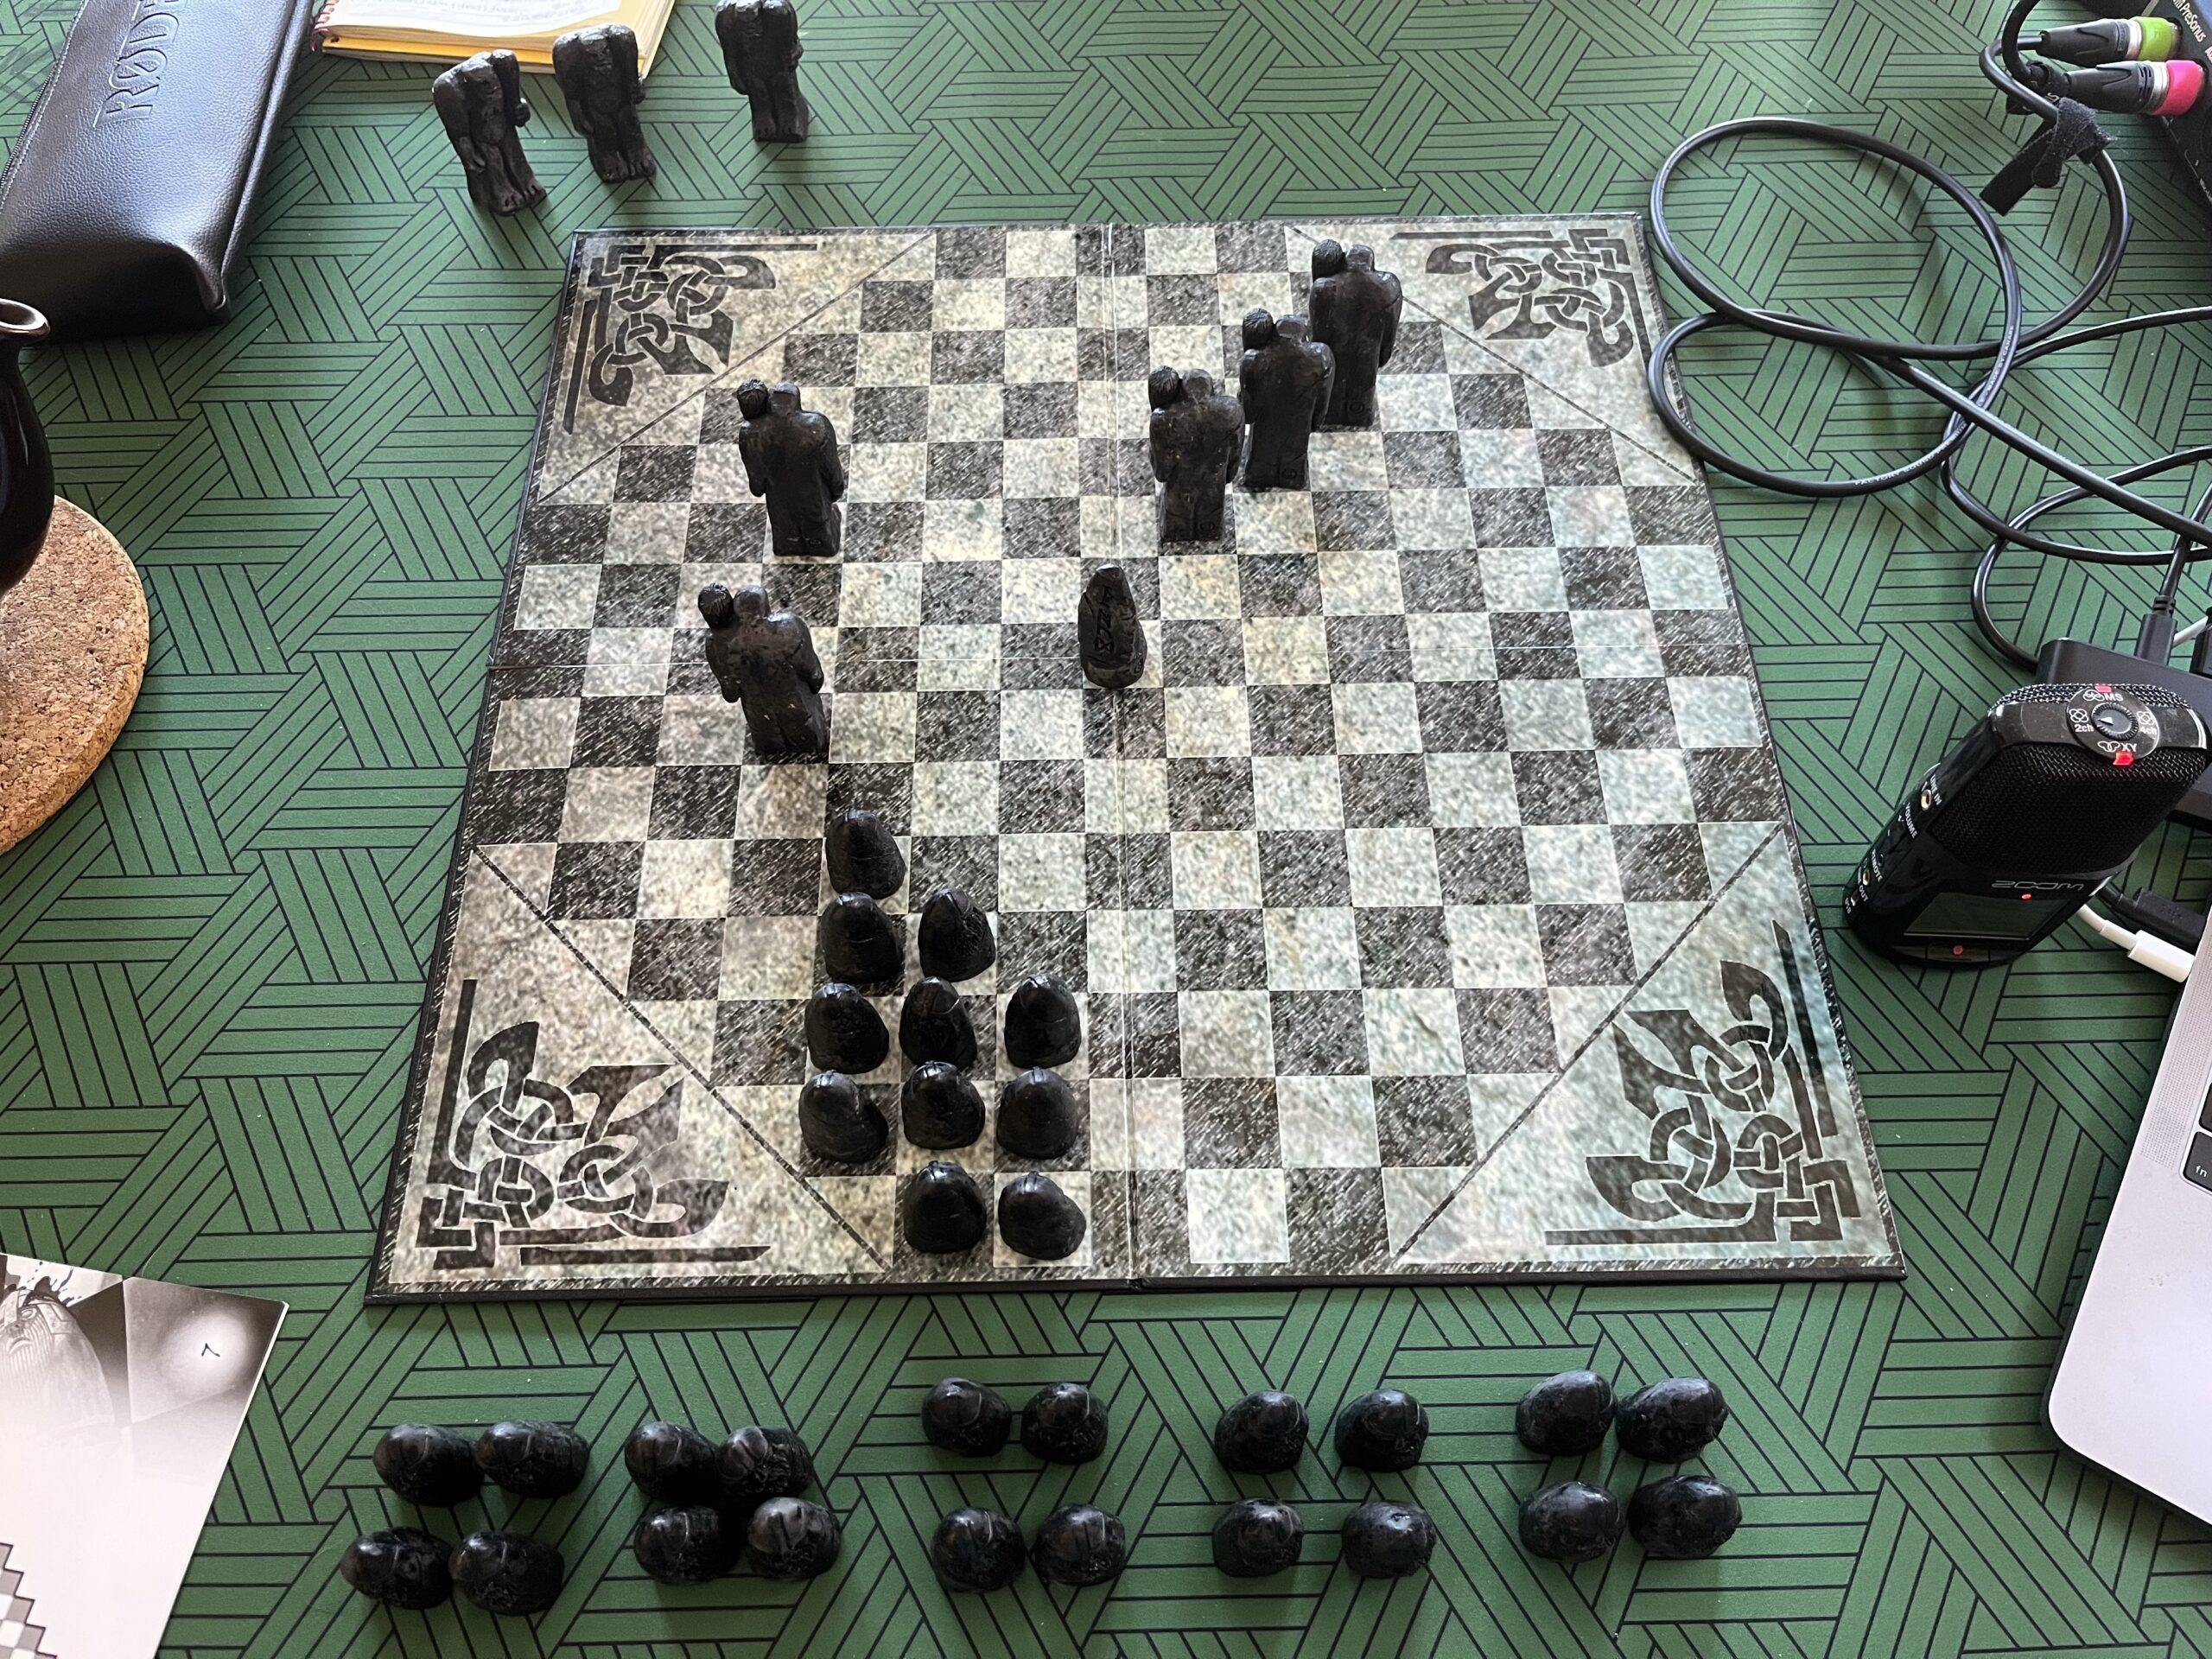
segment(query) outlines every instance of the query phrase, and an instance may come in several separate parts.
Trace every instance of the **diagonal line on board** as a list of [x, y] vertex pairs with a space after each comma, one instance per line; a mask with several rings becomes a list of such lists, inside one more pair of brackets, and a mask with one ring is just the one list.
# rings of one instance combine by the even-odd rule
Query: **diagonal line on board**
[[656, 1038], [741, 1128], [780, 1168], [785, 1176], [845, 1231], [880, 1269], [888, 1265], [833, 1205], [764, 1136], [743, 1113], [721, 1096], [706, 1074], [611, 982], [605, 974], [552, 924], [497, 864], [479, 849], [471, 849], [472, 856], [480, 867], [491, 872], [531, 917], [580, 963], [620, 1007]]
[[1436, 1204], [1392, 1258], [1393, 1268], [1404, 1265], [1406, 1257], [1441, 1214], [1456, 1204], [1473, 1180], [1579, 1063], [1597, 1040], [1612, 1028], [1628, 1006], [1695, 931], [1781, 833], [1786, 822], [1778, 820], [1652, 965], [1624, 990], [1621, 998], [1564, 1062], [1558, 1072], [1544, 1084], [1459, 1179], [1450, 1193]]

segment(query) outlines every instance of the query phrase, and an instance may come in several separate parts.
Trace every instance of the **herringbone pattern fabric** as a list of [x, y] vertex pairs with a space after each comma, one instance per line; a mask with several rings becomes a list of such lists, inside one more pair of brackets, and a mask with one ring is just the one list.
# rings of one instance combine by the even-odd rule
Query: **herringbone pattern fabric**
[[[1918, 979], [1836, 944], [1842, 995], [1914, 1277], [1903, 1286], [878, 1299], [703, 1309], [577, 1305], [361, 1309], [372, 1223], [418, 1006], [569, 231], [603, 224], [847, 224], [1633, 208], [1673, 137], [1709, 120], [1765, 109], [1865, 124], [1981, 178], [2020, 137], [1968, 62], [1995, 0], [804, 0], [817, 137], [802, 151], [757, 150], [715, 60], [705, 0], [683, 0], [646, 106], [658, 184], [603, 191], [544, 81], [527, 139], [552, 197], [539, 215], [495, 224], [469, 208], [416, 68], [309, 63], [275, 159], [237, 318], [211, 334], [44, 353], [33, 367], [67, 489], [137, 555], [156, 611], [153, 671], [124, 741], [79, 802], [0, 866], [0, 1243], [14, 1251], [284, 1296], [295, 1307], [169, 1633], [177, 1656], [1112, 1654], [2212, 1654], [2212, 1548], [2203, 1532], [2057, 1455], [2037, 1414], [2057, 1336], [2126, 1150], [2170, 1000], [2164, 984], [2069, 938], [2005, 974]], [[1966, 533], [1925, 492], [1817, 510], [1724, 487], [1717, 494], [1815, 886], [1832, 893], [1907, 772], [2012, 681], [1965, 626]], [[331, 1580], [343, 1540], [392, 1514], [365, 1456], [379, 1426], [402, 1417], [472, 1424], [501, 1413], [575, 1419], [602, 1451], [584, 1492], [520, 1516], [568, 1552], [570, 1587], [534, 1626], [450, 1611], [392, 1620]], [[1548, 1475], [1510, 1440], [1510, 1403], [1534, 1376], [1586, 1363], [1639, 1380], [1687, 1369], [1721, 1378], [1739, 1414], [1712, 1466], [1746, 1492], [1746, 1529], [1712, 1563], [1649, 1563], [1631, 1548], [1571, 1577], [1524, 1560], [1508, 1533], [1514, 1502]], [[1430, 1578], [1361, 1589], [1335, 1566], [1334, 1524], [1358, 1493], [1313, 1459], [1276, 1486], [1306, 1504], [1312, 1559], [1292, 1580], [1233, 1586], [1205, 1566], [1205, 1530], [1237, 1490], [1205, 1447], [1219, 1403], [1264, 1382], [1300, 1391], [1317, 1411], [1384, 1379], [1419, 1390], [1436, 1422], [1430, 1465], [1409, 1479], [1444, 1532]], [[648, 1411], [723, 1427], [787, 1420], [810, 1437], [848, 1524], [846, 1566], [813, 1586], [658, 1592], [629, 1562], [619, 1436]], [[1923, 251], [1907, 193], [1857, 165], [1770, 148], [1686, 183], [1678, 215], [1747, 292], [1960, 330], [1983, 325], [1989, 285]], [[2013, 410], [2109, 467], [2202, 434], [2202, 335], [2130, 338], [2022, 376]], [[1117, 1508], [1136, 1541], [1134, 1567], [1113, 1594], [1043, 1588], [954, 1605], [926, 1575], [918, 1538], [956, 1501], [995, 1502], [1029, 1522], [1078, 1497]], [[1745, 346], [1704, 353], [1711, 424], [1794, 465], [1859, 468], [1921, 430], [1853, 378]], [[956, 1368], [1012, 1392], [1079, 1376], [1114, 1402], [1110, 1457], [1071, 1475], [1013, 1457], [956, 1471], [921, 1443], [912, 1414], [924, 1386]], [[2115, 311], [2203, 298], [2207, 227], [2156, 148], [2116, 120], [2140, 226]], [[2008, 613], [2113, 639], [2129, 588], [2020, 563], [2000, 591]], [[2050, 300], [2101, 228], [2081, 183], [2016, 215], [2034, 289]], [[67, 0], [0, 0], [0, 103], [25, 109], [60, 38]], [[2204, 873], [2177, 842], [2149, 875], [2190, 893]], [[2037, 486], [1989, 461], [1993, 489]]]

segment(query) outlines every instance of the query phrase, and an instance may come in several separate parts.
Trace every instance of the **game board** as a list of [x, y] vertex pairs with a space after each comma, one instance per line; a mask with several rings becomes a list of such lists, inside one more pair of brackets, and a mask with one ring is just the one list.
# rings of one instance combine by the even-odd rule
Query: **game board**
[[[600, 231], [576, 240], [372, 1286], [372, 1299], [1004, 1285], [1358, 1281], [1675, 1273], [1896, 1275], [1902, 1268], [1705, 487], [1647, 412], [1642, 367], [1658, 308], [1634, 219], [1593, 217], [780, 232]], [[852, 804], [885, 813], [912, 861], [896, 913], [942, 881], [964, 886], [995, 917], [999, 965], [969, 986], [993, 1096], [998, 985], [1043, 968], [1078, 993], [1086, 1045], [1067, 1072], [1088, 1106], [1087, 1141], [1050, 1167], [1092, 1224], [1076, 1258], [1039, 1264], [989, 1239], [966, 1258], [918, 1257], [897, 1236], [898, 1185], [927, 1157], [896, 1136], [899, 1057], [868, 1078], [895, 1131], [881, 1160], [858, 1170], [810, 1159], [796, 1128], [825, 815]], [[1143, 435], [1153, 364], [1233, 374], [1243, 311], [1300, 308], [1312, 241], [1370, 242], [1408, 297], [1376, 430], [1318, 434], [1309, 493], [1233, 493], [1226, 542], [1160, 552]], [[761, 766], [702, 661], [698, 588], [750, 578], [809, 620], [830, 676], [828, 763]], [[851, 480], [841, 561], [777, 561], [737, 460], [735, 385], [752, 374], [794, 379], [840, 431]], [[1082, 680], [1073, 622], [1085, 574], [1109, 558], [1126, 565], [1147, 619], [1152, 662], [1138, 687], [1107, 693]], [[955, 1156], [989, 1187], [1015, 1172], [988, 1132]]]

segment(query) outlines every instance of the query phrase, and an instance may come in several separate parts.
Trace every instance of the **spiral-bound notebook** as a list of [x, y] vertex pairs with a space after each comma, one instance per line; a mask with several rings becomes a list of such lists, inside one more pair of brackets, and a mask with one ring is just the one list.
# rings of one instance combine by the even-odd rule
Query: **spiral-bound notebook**
[[553, 41], [566, 32], [591, 25], [617, 23], [629, 27], [638, 37], [641, 71], [649, 71], [676, 0], [327, 0], [318, 14], [314, 37], [317, 48], [346, 55], [451, 62], [488, 49], [510, 48], [527, 67], [550, 69]]

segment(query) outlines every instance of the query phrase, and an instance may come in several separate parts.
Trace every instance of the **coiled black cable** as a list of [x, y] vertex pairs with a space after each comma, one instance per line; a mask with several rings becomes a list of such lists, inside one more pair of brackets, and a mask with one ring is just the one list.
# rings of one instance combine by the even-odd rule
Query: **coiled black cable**
[[[2189, 448], [2107, 477], [2054, 449], [1993, 412], [2007, 378], [2017, 368], [2069, 347], [2151, 328], [2212, 320], [2212, 305], [2175, 308], [2062, 332], [2109, 288], [2125, 254], [2133, 224], [2123, 181], [2111, 156], [2101, 147], [2082, 158], [2097, 177], [2107, 200], [2107, 231], [2091, 273], [2065, 305], [2039, 324], [2027, 325], [2019, 268], [1998, 219], [1976, 193], [1934, 162], [1872, 134], [1794, 118], [1754, 117], [1719, 124], [1685, 138], [1662, 162], [1651, 184], [1649, 214], [1654, 248], [1707, 310], [1676, 324], [1653, 348], [1646, 370], [1656, 415], [1684, 448], [1716, 469], [1770, 491], [1822, 499], [1875, 494], [1935, 472], [1950, 501], [1993, 538], [1975, 570], [1968, 595], [1976, 626], [2000, 656], [2033, 668], [2037, 658], [2004, 631], [1988, 610], [1988, 581], [2004, 546], [2015, 544], [2044, 555], [2101, 564], [2165, 566], [2152, 614], [2167, 619], [2162, 631], [2147, 621], [2141, 648], [2171, 649], [2172, 607], [2184, 567], [2212, 555], [2211, 488], [2190, 515], [2175, 512], [2126, 487], [2135, 481], [2212, 458], [2212, 445]], [[1855, 334], [1808, 316], [1746, 304], [1727, 294], [1680, 248], [1667, 218], [1666, 191], [1688, 158], [1726, 139], [1777, 137], [1863, 152], [1913, 174], [1964, 211], [1989, 251], [2003, 300], [2002, 323], [1994, 338], [1955, 342], [1884, 338]], [[1940, 438], [1916, 459], [1878, 474], [1834, 480], [1801, 477], [1765, 468], [1718, 445], [1699, 427], [1676, 360], [1680, 346], [1696, 334], [1727, 325], [1835, 351], [1917, 390], [1950, 411]], [[1989, 435], [2069, 483], [2010, 518], [1985, 504], [1959, 476], [1958, 455], [1977, 432]], [[2031, 527], [2048, 512], [2094, 496], [2172, 535], [2167, 551], [2106, 549], [2052, 537]], [[2055, 122], [2057, 108], [2019, 81], [2018, 34], [2038, 0], [2018, 0], [1979, 61], [1984, 75], [2023, 108]], [[1974, 365], [1979, 376], [1956, 387], [1923, 365]]]

